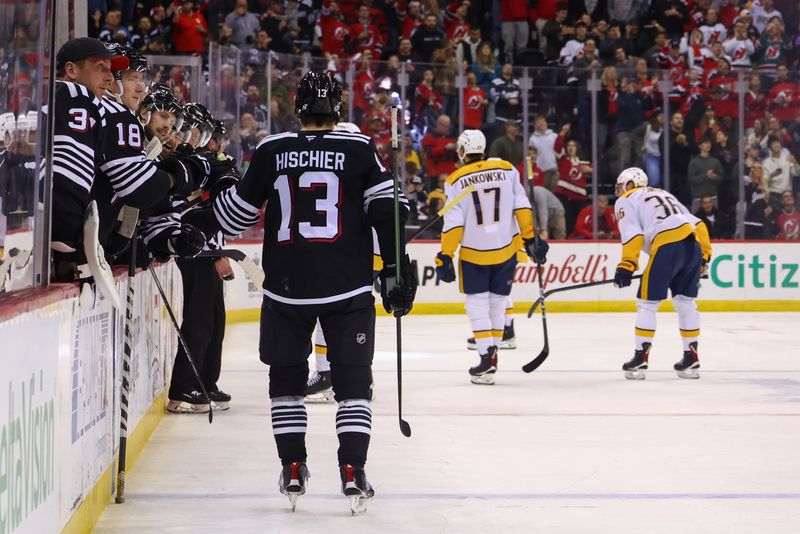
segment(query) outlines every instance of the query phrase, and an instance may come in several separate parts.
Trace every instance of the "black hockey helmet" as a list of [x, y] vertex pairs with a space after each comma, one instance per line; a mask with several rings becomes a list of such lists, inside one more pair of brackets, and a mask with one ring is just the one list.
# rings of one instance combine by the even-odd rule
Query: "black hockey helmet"
[[221, 143], [229, 139], [229, 130], [227, 126], [223, 121], [214, 119], [213, 121], [212, 138], [219, 143]]
[[[146, 56], [136, 49], [128, 45], [116, 43], [104, 43], [104, 46], [111, 52], [117, 56], [124, 56], [128, 58], [129, 66], [126, 70], [148, 73], [150, 73], [150, 68], [148, 64]], [[123, 71], [119, 70], [112, 70], [115, 79], [119, 80]]]
[[148, 119], [144, 122], [145, 126], [149, 121], [149, 114], [158, 111], [165, 111], [175, 115], [175, 122], [173, 126], [173, 131], [177, 132], [182, 129], [184, 121], [184, 112], [183, 107], [174, 95], [170, 88], [162, 84], [155, 84], [150, 88], [150, 92], [143, 98], [139, 109], [148, 111]]
[[298, 85], [294, 103], [297, 116], [306, 115], [330, 116], [338, 122], [342, 104], [342, 89], [338, 80], [328, 73], [309, 71], [303, 77]]
[[188, 143], [191, 138], [191, 128], [198, 128], [200, 135], [198, 147], [202, 147], [206, 145], [212, 134], [214, 126], [213, 122], [214, 120], [207, 108], [201, 104], [192, 102], [188, 103], [183, 106], [184, 116], [184, 122], [183, 126], [184, 134], [183, 142]]

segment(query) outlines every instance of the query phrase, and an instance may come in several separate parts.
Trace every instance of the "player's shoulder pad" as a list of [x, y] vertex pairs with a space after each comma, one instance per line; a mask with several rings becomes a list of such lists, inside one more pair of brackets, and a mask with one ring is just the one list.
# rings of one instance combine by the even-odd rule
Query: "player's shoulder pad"
[[354, 133], [342, 131], [335, 130], [325, 134], [324, 137], [326, 139], [349, 140], [354, 140], [368, 145], [373, 140], [370, 136], [359, 133]]
[[257, 144], [256, 149], [258, 149], [263, 146], [267, 146], [278, 141], [282, 139], [297, 138], [297, 132], [286, 132], [284, 133], [276, 134], [267, 136], [261, 141]]
[[108, 97], [104, 96], [99, 99], [99, 104], [105, 111], [105, 116], [127, 113], [128, 115], [132, 115], [130, 110], [116, 101]]
[[508, 162], [499, 158], [491, 158], [484, 160], [480, 160], [463, 166], [458, 169], [449, 175], [445, 182], [450, 185], [451, 185], [463, 177], [474, 172], [497, 170], [509, 171], [514, 170], [514, 167]]

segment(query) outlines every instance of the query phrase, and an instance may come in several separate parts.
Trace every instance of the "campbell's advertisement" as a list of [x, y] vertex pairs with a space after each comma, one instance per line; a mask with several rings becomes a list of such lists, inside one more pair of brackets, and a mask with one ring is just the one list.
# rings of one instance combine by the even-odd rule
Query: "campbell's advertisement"
[[[709, 277], [701, 281], [700, 299], [719, 301], [800, 301], [800, 243], [782, 242], [740, 242], [728, 241], [713, 243], [713, 254], [708, 271]], [[552, 242], [542, 274], [545, 289], [612, 279], [621, 254], [621, 244], [613, 242], [574, 242]], [[416, 260], [420, 285], [416, 300], [418, 304], [443, 304], [464, 302], [457, 283], [445, 284], [436, 280], [434, 259], [441, 246], [436, 242], [412, 243], [406, 248], [412, 259]], [[622, 290], [608, 285], [558, 293], [552, 296], [552, 301], [583, 302], [628, 301], [635, 299], [637, 284]], [[229, 310], [255, 309], [260, 307], [262, 295], [260, 290], [238, 268], [236, 281], [226, 284], [226, 304]], [[517, 264], [511, 296], [515, 302], [531, 302], [538, 298], [538, 268], [532, 261]], [[262, 252], [261, 243], [232, 241], [228, 247], [242, 250], [259, 264]], [[641, 254], [639, 272], [643, 271], [648, 261], [647, 255]]]

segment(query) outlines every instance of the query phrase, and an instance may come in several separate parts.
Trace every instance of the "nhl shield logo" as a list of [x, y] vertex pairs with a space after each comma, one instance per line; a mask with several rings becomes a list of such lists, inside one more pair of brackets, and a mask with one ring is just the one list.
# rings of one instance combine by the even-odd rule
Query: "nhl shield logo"
[[358, 333], [356, 336], [356, 342], [363, 345], [366, 341], [366, 334], [364, 333]]

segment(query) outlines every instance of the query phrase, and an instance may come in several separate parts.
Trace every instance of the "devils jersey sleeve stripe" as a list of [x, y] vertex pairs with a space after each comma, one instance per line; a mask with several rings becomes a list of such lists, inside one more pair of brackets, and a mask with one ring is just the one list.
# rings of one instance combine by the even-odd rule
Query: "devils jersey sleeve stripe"
[[218, 196], [214, 203], [214, 213], [216, 217], [226, 234], [235, 235], [256, 224], [259, 220], [259, 211], [257, 207], [251, 205], [241, 198], [234, 187], [225, 191]]

